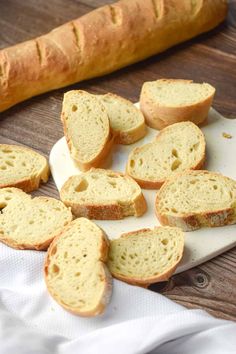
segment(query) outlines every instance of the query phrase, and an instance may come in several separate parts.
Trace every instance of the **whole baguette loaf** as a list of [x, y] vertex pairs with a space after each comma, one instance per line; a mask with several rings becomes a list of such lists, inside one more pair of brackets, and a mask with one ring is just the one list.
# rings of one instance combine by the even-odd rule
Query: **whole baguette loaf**
[[148, 57], [215, 27], [225, 18], [227, 11], [227, 0], [221, 0], [121, 0], [116, 3], [99, 8], [73, 21], [67, 23], [53, 30], [47, 34], [0, 51], [0, 111], [3, 111], [17, 103], [36, 95], [83, 80], [105, 74]]

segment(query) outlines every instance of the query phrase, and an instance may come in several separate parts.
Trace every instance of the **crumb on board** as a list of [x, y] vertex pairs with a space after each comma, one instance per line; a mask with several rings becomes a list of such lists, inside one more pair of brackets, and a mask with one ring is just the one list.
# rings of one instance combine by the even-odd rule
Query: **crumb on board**
[[227, 139], [231, 139], [232, 137], [232, 135], [225, 132], [224, 133], [223, 131], [222, 136]]

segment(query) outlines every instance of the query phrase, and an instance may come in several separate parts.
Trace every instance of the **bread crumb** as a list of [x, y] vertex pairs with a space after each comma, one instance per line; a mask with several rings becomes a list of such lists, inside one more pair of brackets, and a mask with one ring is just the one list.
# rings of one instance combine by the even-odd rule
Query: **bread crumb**
[[225, 132], [224, 133], [223, 131], [222, 136], [227, 139], [231, 139], [232, 137], [233, 136]]

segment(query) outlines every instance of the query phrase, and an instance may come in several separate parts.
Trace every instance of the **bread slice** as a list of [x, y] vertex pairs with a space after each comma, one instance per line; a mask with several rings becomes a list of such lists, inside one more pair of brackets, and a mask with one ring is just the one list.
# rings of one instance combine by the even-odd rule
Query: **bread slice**
[[48, 179], [49, 175], [49, 166], [47, 161], [45, 157], [34, 151], [28, 148], [20, 146], [14, 145], [10, 145], [0, 144], [0, 188], [7, 187], [16, 187], [28, 192], [38, 189], [41, 181], [46, 183]]
[[113, 276], [128, 283], [145, 286], [157, 282], [168, 280], [175, 270], [182, 257], [184, 248], [184, 235], [180, 228], [164, 227], [156, 227], [153, 229], [145, 229], [123, 234], [119, 239], [111, 240], [108, 262], [109, 269]]
[[144, 117], [140, 110], [134, 106], [132, 102], [112, 93], [110, 93], [103, 95], [99, 95], [97, 96], [101, 101], [105, 107], [109, 118], [112, 131], [115, 136], [115, 142], [119, 144], [131, 144], [137, 141], [145, 136], [146, 132], [146, 127]]
[[167, 178], [174, 174], [178, 173], [187, 169], [198, 169], [202, 168], [205, 160], [205, 151], [206, 145], [204, 136], [200, 129], [192, 122], [180, 122], [167, 127], [161, 131], [153, 142], [144, 145], [136, 148], [130, 153], [126, 169], [127, 173], [138, 182], [141, 187], [151, 189], [160, 188]]
[[61, 201], [47, 197], [37, 197], [33, 198], [19, 189], [13, 188], [4, 188], [0, 190], [0, 208], [2, 209], [0, 215], [0, 240], [9, 246], [18, 249], [26, 249], [45, 250], [49, 245], [55, 236], [59, 233], [62, 228], [72, 220], [72, 216], [71, 212]]
[[65, 93], [64, 97], [61, 117], [68, 146], [72, 157], [80, 169], [84, 171], [88, 170], [92, 167], [96, 167], [101, 164], [109, 152], [113, 142], [110, 130], [110, 124], [106, 110], [102, 103], [94, 96], [84, 91], [76, 90]]
[[63, 186], [60, 192], [61, 199], [65, 205], [71, 207], [72, 213], [76, 216], [83, 216], [92, 219], [99, 219], [103, 220], [120, 219], [132, 215], [139, 216], [143, 215], [146, 210], [146, 202], [139, 186], [133, 179], [128, 176], [108, 170], [98, 169], [91, 169], [91, 170], [83, 174], [70, 177]]
[[163, 79], [151, 82], [145, 82], [143, 85], [140, 98], [140, 108], [144, 115], [147, 123], [150, 127], [160, 130], [171, 124], [183, 121], [191, 121], [198, 125], [206, 120], [210, 108], [212, 103], [215, 92], [215, 88], [206, 83], [201, 84], [195, 83], [189, 80], [175, 80]]
[[75, 220], [66, 227], [64, 229], [59, 236], [54, 239], [48, 250], [44, 268], [45, 272], [45, 279], [48, 290], [53, 298], [63, 307], [67, 310], [75, 314], [82, 316], [94, 316], [102, 313], [109, 302], [112, 290], [112, 278], [105, 264], [107, 259], [109, 244], [105, 234], [96, 224], [84, 218], [80, 218]]
[[174, 176], [161, 187], [156, 199], [156, 210], [157, 216], [163, 225], [177, 226], [181, 228], [185, 231], [190, 231], [198, 229], [202, 227], [214, 227], [228, 225], [236, 223], [236, 181], [235, 181], [220, 174], [206, 171], [188, 171]]

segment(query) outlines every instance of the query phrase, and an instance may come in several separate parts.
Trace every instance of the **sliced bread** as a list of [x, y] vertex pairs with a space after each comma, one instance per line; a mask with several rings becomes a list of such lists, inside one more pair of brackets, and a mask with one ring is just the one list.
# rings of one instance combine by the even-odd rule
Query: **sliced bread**
[[187, 80], [177, 80], [164, 79], [146, 83], [144, 83], [141, 91], [140, 102], [140, 108], [144, 115], [147, 124], [151, 127], [159, 130], [171, 124], [183, 121], [191, 121], [197, 125], [205, 121], [212, 103], [215, 92], [215, 88], [206, 83], [200, 84]]
[[113, 141], [111, 134], [109, 121], [107, 112], [101, 101], [96, 98], [97, 97], [84, 91], [76, 90], [65, 93], [64, 97], [61, 117], [64, 129], [64, 132], [71, 155], [71, 156], [80, 169], [84, 171], [88, 170], [92, 167], [96, 167], [101, 164], [109, 152]]
[[75, 314], [82, 316], [94, 316], [103, 312], [110, 299], [112, 288], [112, 278], [105, 264], [107, 259], [109, 244], [104, 232], [94, 223], [84, 218], [79, 218], [70, 223], [52, 243], [48, 250], [44, 268], [45, 272], [45, 279], [48, 290], [52, 297], [63, 307], [67, 310]]
[[0, 188], [7, 187], [15, 187], [20, 188], [26, 192], [29, 192], [38, 189], [40, 182], [47, 182], [49, 175], [49, 168], [48, 163], [45, 157], [34, 151], [28, 148], [20, 146], [14, 145], [10, 145], [0, 144]]
[[72, 220], [72, 216], [71, 212], [61, 201], [47, 197], [36, 197], [32, 199], [30, 195], [28, 195], [19, 189], [13, 188], [2, 188], [0, 191], [0, 208], [2, 209], [0, 215], [0, 240], [9, 246], [18, 249], [26, 249], [45, 250], [49, 245], [55, 236], [60, 232], [62, 228]]
[[167, 178], [168, 178], [172, 175], [188, 169], [198, 169], [202, 168], [205, 160], [205, 149], [206, 145], [204, 136], [200, 129], [192, 122], [180, 122], [167, 127], [161, 131], [153, 142], [144, 145], [136, 148], [130, 153], [126, 169], [127, 173], [138, 182], [141, 187], [151, 189], [160, 188]]
[[207, 171], [188, 171], [174, 176], [163, 185], [157, 195], [156, 202], [156, 212], [158, 218], [163, 225], [177, 226], [181, 228], [185, 231], [190, 231], [198, 229], [202, 227], [214, 227], [227, 225], [236, 223], [236, 181], [229, 178], [225, 177], [220, 174]]
[[146, 132], [146, 127], [144, 117], [140, 110], [133, 105], [133, 103], [121, 97], [111, 93], [103, 95], [99, 95], [97, 96], [101, 101], [105, 107], [110, 121], [110, 125], [113, 133], [115, 137], [115, 142], [119, 144], [131, 144], [137, 141], [145, 136]]
[[110, 220], [111, 219], [120, 219], [132, 215], [139, 216], [143, 215], [146, 210], [146, 203], [140, 187], [133, 179], [128, 176], [108, 170], [98, 169], [91, 169], [91, 170], [83, 174], [70, 177], [63, 186], [60, 192], [61, 199], [65, 205], [71, 207], [72, 213], [76, 216], [83, 216], [92, 219]]
[[123, 234], [119, 239], [111, 240], [108, 262], [108, 266], [111, 274], [115, 277], [128, 283], [138, 285], [147, 286], [152, 283], [168, 280], [175, 270], [182, 257], [184, 248], [184, 235], [180, 228], [164, 227], [156, 227], [153, 229], [145, 229]]

